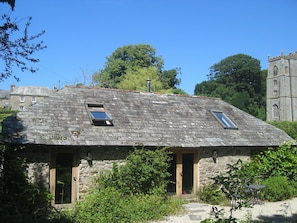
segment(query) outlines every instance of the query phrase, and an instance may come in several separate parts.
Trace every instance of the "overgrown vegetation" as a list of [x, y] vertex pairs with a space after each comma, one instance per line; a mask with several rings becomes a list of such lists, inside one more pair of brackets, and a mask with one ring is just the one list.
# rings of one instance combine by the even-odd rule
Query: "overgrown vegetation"
[[1, 205], [0, 210], [0, 221], [3, 222], [19, 223], [24, 222], [44, 222], [47, 218], [50, 212], [49, 201], [51, 197], [50, 195], [44, 187], [42, 182], [31, 183], [27, 181], [25, 159], [19, 156], [18, 151], [22, 148], [5, 146], [0, 146], [1, 151], [0, 164], [1, 168], [0, 173], [0, 201]]
[[212, 187], [220, 188], [222, 192], [227, 199], [230, 203], [229, 217], [224, 216], [223, 210], [213, 206], [212, 213], [213, 219], [206, 219], [203, 223], [212, 222], [227, 222], [225, 223], [237, 222], [237, 219], [233, 215], [234, 211], [241, 209], [244, 207], [249, 207], [253, 204], [250, 203], [245, 191], [250, 183], [251, 182], [250, 178], [245, 176], [244, 172], [240, 171], [243, 164], [241, 160], [239, 160], [233, 164], [227, 164], [227, 170], [224, 174], [220, 174], [212, 178], [213, 182]]
[[127, 157], [127, 164], [120, 166], [114, 164], [112, 172], [103, 172], [95, 181], [95, 187], [92, 191], [76, 208], [75, 217], [80, 222], [92, 223], [111, 222], [144, 222], [150, 220], [159, 219], [163, 216], [175, 213], [181, 208], [181, 201], [168, 198], [166, 195], [166, 189], [169, 174], [167, 171], [169, 163], [169, 157], [163, 148], [155, 151], [142, 149], [137, 149]]
[[43, 186], [43, 182], [30, 183], [27, 178], [25, 160], [18, 155], [19, 148], [3, 146], [1, 156], [0, 201], [1, 202], [0, 213], [0, 221], [15, 223], [30, 222], [37, 223], [41, 222], [60, 223], [76, 223], [127, 222], [145, 222], [151, 220], [161, 219], [164, 216], [176, 213], [181, 210], [182, 201], [166, 197], [166, 189], [169, 174], [167, 171], [169, 163], [169, 157], [164, 149], [153, 150], [137, 149], [129, 154], [126, 164], [121, 166], [114, 165], [113, 169], [109, 172], [101, 173], [95, 181], [93, 188], [84, 200], [76, 205], [73, 211], [53, 212], [49, 204], [51, 196]]
[[[206, 186], [206, 190], [200, 190], [198, 195], [200, 199], [206, 202], [211, 201], [211, 204], [217, 205], [216, 201], [221, 197], [221, 193], [217, 191], [219, 187], [231, 204], [230, 213], [229, 217], [224, 217], [222, 214], [220, 209], [215, 208], [213, 209], [214, 219], [208, 219], [202, 222], [238, 222], [237, 219], [233, 218], [233, 211], [252, 204], [247, 189], [249, 184], [261, 184], [266, 187], [261, 191], [260, 196], [262, 200], [274, 202], [291, 198], [297, 196], [297, 147], [288, 142], [275, 149], [271, 148], [253, 157], [250, 161], [243, 163], [239, 160], [233, 164], [228, 164], [227, 172], [213, 178], [214, 183]], [[207, 188], [216, 188], [211, 194]], [[210, 200], [206, 199], [210, 197]]]
[[198, 195], [198, 199], [201, 201], [214, 205], [228, 205], [228, 200], [227, 198], [218, 185], [214, 184], [208, 184], [210, 185], [205, 185], [199, 188]]

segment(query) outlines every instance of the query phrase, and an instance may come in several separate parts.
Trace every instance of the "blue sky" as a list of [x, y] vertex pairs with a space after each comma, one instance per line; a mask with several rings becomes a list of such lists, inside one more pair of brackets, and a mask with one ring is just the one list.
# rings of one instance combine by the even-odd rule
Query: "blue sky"
[[[30, 35], [45, 29], [46, 33], [41, 37], [47, 48], [35, 55], [41, 61], [36, 65], [39, 69], [37, 73], [33, 74], [15, 69], [15, 73], [22, 81], [16, 82], [12, 77], [0, 83], [0, 89], [8, 90], [11, 84], [18, 86], [47, 86], [51, 88], [82, 83], [88, 84], [90, 80], [85, 80], [84, 76], [90, 77], [95, 72], [103, 68], [107, 58], [118, 48], [126, 45], [149, 44], [156, 49], [156, 54], [164, 59], [164, 69], [181, 68], [181, 83], [179, 87], [188, 93], [193, 95], [195, 85], [207, 79], [210, 67], [224, 58], [240, 53], [249, 55], [261, 61], [261, 69], [267, 69], [269, 55], [273, 57], [283, 53], [288, 54], [297, 50], [297, 0], [291, 0], [169, 0], [90, 0], [82, 1], [16, 0], [15, 11], [10, 15], [22, 23], [22, 19], [30, 16], [34, 17], [30, 28]], [[0, 2], [0, 12], [10, 13], [9, 6]]]

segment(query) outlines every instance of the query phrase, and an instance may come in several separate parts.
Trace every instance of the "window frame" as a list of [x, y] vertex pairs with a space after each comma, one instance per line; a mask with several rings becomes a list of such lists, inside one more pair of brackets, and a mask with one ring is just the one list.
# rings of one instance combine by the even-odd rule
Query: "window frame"
[[[238, 128], [234, 122], [223, 112], [218, 110], [211, 110], [212, 115], [213, 115], [220, 124], [226, 129], [238, 129]], [[221, 116], [218, 115], [221, 114]]]
[[37, 101], [35, 96], [32, 96], [31, 98], [31, 102], [34, 103], [38, 102]]
[[274, 64], [273, 71], [273, 76], [277, 76], [278, 74], [278, 67], [275, 65]]
[[[86, 107], [91, 121], [92, 125], [99, 126], [113, 126], [113, 121], [110, 115], [107, 113], [105, 108], [103, 104], [95, 103], [86, 103]], [[93, 112], [104, 113], [102, 117], [96, 117], [93, 113]]]
[[25, 101], [25, 96], [19, 96], [20, 101], [19, 99], [19, 101], [22, 103], [26, 102]]

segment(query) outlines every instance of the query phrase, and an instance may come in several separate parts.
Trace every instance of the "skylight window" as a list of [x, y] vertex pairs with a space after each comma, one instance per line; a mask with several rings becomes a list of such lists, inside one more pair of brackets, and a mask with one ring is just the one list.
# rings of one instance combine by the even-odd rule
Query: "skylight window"
[[87, 104], [88, 111], [90, 115], [93, 125], [98, 126], [113, 126], [113, 122], [111, 118], [106, 112], [104, 106], [101, 104]]
[[212, 113], [215, 117], [220, 123], [224, 128], [237, 129], [236, 125], [229, 119], [227, 115], [222, 112], [216, 111], [212, 111]]

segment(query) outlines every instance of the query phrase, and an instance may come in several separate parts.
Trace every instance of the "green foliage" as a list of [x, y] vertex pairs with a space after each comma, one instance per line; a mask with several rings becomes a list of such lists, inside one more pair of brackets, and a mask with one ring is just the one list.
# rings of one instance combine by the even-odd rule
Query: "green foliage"
[[287, 142], [276, 149], [270, 148], [264, 151], [258, 155], [253, 158], [251, 162], [251, 166], [254, 166], [255, 174], [257, 174], [259, 177], [266, 178], [274, 176], [285, 176], [288, 180], [297, 181], [297, 168], [296, 170], [297, 162], [297, 146], [292, 146], [290, 142]]
[[50, 196], [46, 189], [42, 186], [42, 182], [38, 182], [35, 184], [28, 182], [26, 172], [26, 167], [24, 158], [20, 157], [18, 153], [19, 148], [5, 146], [1, 146], [1, 156], [0, 160], [2, 169], [1, 168], [0, 185], [0, 201], [1, 205], [0, 212], [0, 222], [36, 222], [40, 221], [45, 220], [50, 211], [49, 206]]
[[208, 185], [206, 185], [202, 187], [199, 188], [198, 195], [199, 200], [204, 201], [202, 202], [208, 203], [214, 205], [223, 205], [227, 203], [227, 200], [224, 194], [220, 189], [218, 185], [212, 184]]
[[119, 190], [124, 194], [156, 194], [165, 195], [168, 182], [168, 178], [170, 175], [167, 171], [169, 167], [169, 157], [164, 149], [154, 150], [136, 149], [131, 153], [129, 154], [126, 160], [126, 164], [120, 167], [114, 164], [112, 173], [102, 174], [98, 181], [99, 187], [113, 187]]
[[168, 161], [169, 157], [164, 149], [155, 151], [142, 149], [135, 149], [127, 158], [126, 164], [122, 166], [114, 165], [112, 172], [102, 173], [96, 181], [96, 185], [94, 189], [75, 209], [74, 217], [80, 222], [88, 223], [115, 222], [144, 222], [159, 219], [163, 216], [176, 213], [181, 207], [181, 200], [168, 199], [165, 195], [165, 189], [167, 185], [168, 172], [167, 171], [169, 163]]
[[266, 185], [266, 188], [261, 193], [264, 199], [271, 201], [282, 200], [292, 197], [296, 195], [297, 181], [297, 150], [296, 146], [293, 146], [288, 142], [275, 149], [271, 148], [262, 152], [251, 159], [248, 163], [244, 164], [241, 170], [242, 173], [249, 176], [250, 179], [252, 179], [253, 183], [258, 183]]
[[261, 193], [261, 195], [262, 199], [267, 200], [272, 202], [279, 201], [280, 201], [291, 198], [295, 195], [296, 195], [296, 189], [290, 182], [287, 178], [286, 176], [272, 176], [262, 181], [262, 184], [266, 186], [264, 190]]
[[137, 45], [130, 45], [124, 46], [115, 50], [110, 57], [107, 57], [107, 60], [103, 69], [93, 75], [93, 81], [101, 87], [112, 88], [116, 88], [130, 90], [135, 90], [146, 91], [146, 79], [152, 79], [152, 89], [159, 92], [176, 93], [186, 93], [177, 87], [181, 81], [177, 76], [181, 73], [179, 68], [167, 70], [163, 70], [164, 61], [161, 56], [156, 56], [156, 50], [151, 46], [147, 44], [139, 44]]
[[276, 121], [272, 122], [269, 122], [269, 124], [273, 125], [278, 128], [282, 129], [284, 131], [290, 136], [294, 139], [297, 139], [297, 122], [283, 121]]
[[116, 86], [116, 88], [130, 90], [136, 90], [140, 91], [145, 92], [147, 87], [146, 84], [148, 79], [152, 80], [151, 81], [151, 90], [154, 92], [158, 92], [163, 89], [162, 88], [162, 84], [160, 80], [156, 69], [152, 67], [148, 67], [150, 68], [138, 68], [140, 69], [134, 71], [132, 70], [127, 71], [127, 72], [123, 77], [121, 81]]
[[2, 124], [1, 124], [4, 119], [16, 113], [16, 111], [13, 111], [9, 109], [1, 108], [0, 109], [0, 131], [2, 131]]
[[239, 160], [237, 162], [231, 165], [232, 164], [227, 164], [227, 170], [225, 174], [223, 175], [221, 174], [217, 176], [212, 178], [214, 180], [214, 184], [220, 186], [223, 192], [227, 198], [231, 203], [230, 213], [229, 218], [227, 222], [235, 222], [235, 220], [233, 216], [233, 211], [240, 209], [244, 207], [250, 207], [250, 203], [248, 201], [248, 197], [247, 197], [245, 192], [246, 186], [250, 184], [250, 178], [244, 175], [242, 171], [240, 171], [242, 167], [242, 162], [243, 161]]
[[146, 222], [150, 220], [154, 220], [159, 219], [167, 215], [177, 213], [181, 206], [181, 201], [177, 200], [169, 199], [156, 195], [123, 195], [120, 191], [115, 189], [116, 188], [108, 187], [103, 190], [98, 191], [91, 194], [81, 203], [79, 205], [76, 210], [75, 217], [79, 222], [90, 223], [103, 223], [107, 222], [114, 223], [120, 222], [124, 223], [137, 222]]
[[260, 71], [260, 61], [245, 54], [237, 54], [224, 59], [210, 68], [209, 80], [196, 85], [194, 90], [195, 95], [204, 95], [212, 97], [220, 97], [225, 101], [265, 121], [266, 93], [266, 82], [267, 70]]

